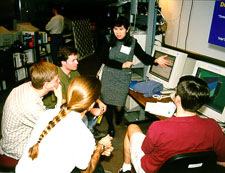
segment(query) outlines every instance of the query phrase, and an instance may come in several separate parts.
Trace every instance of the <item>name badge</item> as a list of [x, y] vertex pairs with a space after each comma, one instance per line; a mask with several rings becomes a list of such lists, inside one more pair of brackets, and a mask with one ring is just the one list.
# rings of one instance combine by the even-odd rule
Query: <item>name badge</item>
[[129, 55], [130, 51], [131, 51], [131, 47], [129, 47], [122, 45], [120, 52], [124, 53], [128, 55]]

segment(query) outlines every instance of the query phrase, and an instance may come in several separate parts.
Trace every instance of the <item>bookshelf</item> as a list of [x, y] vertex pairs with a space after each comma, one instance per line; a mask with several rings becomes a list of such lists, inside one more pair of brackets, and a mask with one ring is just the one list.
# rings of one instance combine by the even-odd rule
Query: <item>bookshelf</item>
[[9, 88], [9, 84], [11, 84], [15, 81], [13, 81], [14, 76], [11, 72], [13, 71], [13, 64], [11, 60], [12, 55], [10, 51], [8, 50], [0, 50], [0, 92], [7, 90]]
[[51, 62], [50, 47], [48, 36], [46, 32], [38, 31], [33, 32], [27, 31], [22, 31], [22, 35], [21, 39], [17, 40], [13, 44], [9, 45], [5, 48], [0, 49], [0, 92], [4, 91], [8, 89], [11, 89], [23, 83], [28, 80], [29, 80], [29, 69], [32, 64], [40, 60], [45, 61]]
[[50, 52], [51, 54], [50, 46], [47, 33], [42, 31], [31, 32], [27, 31], [23, 31], [22, 33], [23, 41], [23, 49], [19, 51], [13, 52], [13, 61], [15, 76], [15, 81], [18, 82], [24, 81], [28, 79], [29, 77], [29, 72], [28, 72], [31, 65], [36, 62], [41, 60], [51, 62], [51, 57]]

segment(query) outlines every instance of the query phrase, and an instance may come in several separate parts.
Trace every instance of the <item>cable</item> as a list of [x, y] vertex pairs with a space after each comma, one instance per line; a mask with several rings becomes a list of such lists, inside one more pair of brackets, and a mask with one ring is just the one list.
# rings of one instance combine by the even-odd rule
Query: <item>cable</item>
[[162, 25], [166, 22], [166, 20], [161, 11], [162, 10], [157, 9], [157, 10], [161, 16], [162, 18], [162, 20], [160, 22], [160, 23], [155, 22], [157, 23], [155, 24]]
[[[156, 39], [155, 38], [155, 42], [159, 42], [161, 45], [162, 43], [160, 40]], [[155, 45], [156, 45], [156, 44], [155, 43]]]
[[158, 100], [163, 100], [161, 99], [172, 97], [169, 95], [161, 95], [155, 94], [153, 95], [152, 96], [152, 97]]
[[179, 20], [178, 31], [177, 37], [176, 46], [177, 48], [179, 35], [180, 31], [179, 33], [180, 29], [180, 25], [181, 17], [183, 6], [184, 0], [182, 2], [182, 3], [181, 7]]
[[191, 9], [190, 10], [188, 23], [187, 30], [186, 38], [185, 39], [185, 49], [186, 51], [187, 41], [189, 31], [189, 27], [190, 23], [191, 14], [193, 6], [193, 0], [192, 0]]
[[138, 11], [138, 0], [136, 0], [135, 4], [136, 2], [136, 7], [135, 11], [136, 11], [134, 15], [134, 23], [133, 32], [135, 32], [136, 26], [136, 19]]

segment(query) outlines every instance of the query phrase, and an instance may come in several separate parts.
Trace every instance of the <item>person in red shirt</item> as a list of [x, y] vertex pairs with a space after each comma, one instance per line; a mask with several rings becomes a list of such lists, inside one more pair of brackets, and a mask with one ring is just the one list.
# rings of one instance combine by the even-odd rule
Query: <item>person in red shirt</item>
[[146, 135], [143, 134], [139, 126], [134, 124], [129, 125], [124, 140], [124, 162], [122, 167], [118, 172], [131, 172], [131, 163], [133, 166], [137, 173], [145, 172], [152, 173], [157, 172], [164, 162], [172, 156], [179, 153], [184, 153], [206, 151], [213, 150], [217, 156], [218, 164], [223, 165], [225, 162], [225, 136], [217, 122], [210, 118], [201, 118], [195, 113], [199, 108], [209, 100], [209, 89], [206, 83], [202, 79], [192, 76], [184, 76], [179, 79], [174, 101], [177, 109], [176, 116], [169, 118], [171, 119], [157, 121], [153, 122], [149, 128]]

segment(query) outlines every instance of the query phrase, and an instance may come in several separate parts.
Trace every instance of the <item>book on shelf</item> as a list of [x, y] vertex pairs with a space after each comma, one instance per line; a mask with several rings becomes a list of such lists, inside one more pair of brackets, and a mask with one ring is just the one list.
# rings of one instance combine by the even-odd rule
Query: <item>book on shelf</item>
[[48, 36], [46, 32], [40, 31], [38, 33], [38, 44], [44, 44], [48, 43]]
[[6, 82], [5, 80], [1, 80], [0, 83], [0, 91], [3, 91], [7, 89]]
[[49, 56], [46, 56], [45, 59], [46, 62], [51, 62], [52, 64], [52, 58], [49, 54]]
[[24, 68], [17, 69], [15, 72], [15, 75], [16, 81], [20, 81], [27, 78], [28, 76], [27, 70], [24, 66]]
[[51, 48], [49, 43], [47, 44], [46, 45], [46, 49], [47, 53], [49, 53], [50, 55], [51, 51]]
[[17, 68], [21, 67], [26, 64], [27, 58], [26, 60], [26, 55], [23, 53], [22, 53], [17, 52], [13, 54], [13, 59], [14, 67]]
[[39, 59], [43, 62], [48, 62], [52, 63], [52, 58], [49, 54], [48, 56], [44, 56]]
[[24, 51], [26, 55], [27, 59], [27, 62], [28, 64], [33, 63], [36, 61], [36, 56], [35, 49], [28, 49]]
[[23, 44], [25, 47], [29, 47], [32, 48], [36, 46], [36, 43], [35, 32], [23, 31], [22, 32], [23, 40]]

